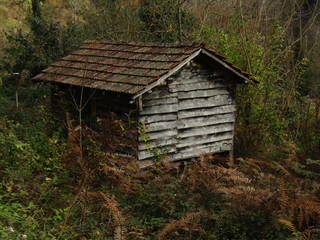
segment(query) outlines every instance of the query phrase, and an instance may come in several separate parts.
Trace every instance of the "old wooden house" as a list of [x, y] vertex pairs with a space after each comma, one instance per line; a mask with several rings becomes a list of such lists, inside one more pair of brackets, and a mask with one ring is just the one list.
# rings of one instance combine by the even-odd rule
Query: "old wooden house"
[[142, 136], [137, 137], [138, 149], [137, 158], [142, 161], [150, 160], [155, 152], [149, 148], [157, 148], [166, 149], [168, 158], [174, 161], [197, 157], [201, 154], [220, 153], [229, 153], [233, 151], [233, 142], [236, 106], [235, 97], [235, 90], [236, 84], [257, 82], [254, 78], [249, 74], [236, 67], [215, 52], [202, 46], [152, 43], [133, 43], [98, 41], [87, 41], [80, 49], [52, 64], [33, 79], [68, 85], [79, 86], [96, 90], [89, 106], [93, 109], [94, 115], [102, 116], [104, 111], [113, 111], [119, 114], [133, 111], [137, 120], [145, 126], [147, 138]]

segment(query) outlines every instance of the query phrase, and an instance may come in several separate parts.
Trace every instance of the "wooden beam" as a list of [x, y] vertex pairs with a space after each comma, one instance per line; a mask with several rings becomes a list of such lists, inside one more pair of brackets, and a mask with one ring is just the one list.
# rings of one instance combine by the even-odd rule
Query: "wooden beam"
[[133, 96], [133, 99], [135, 99], [143, 94], [147, 92], [156, 86], [160, 84], [164, 81], [169, 77], [178, 71], [186, 64], [192, 60], [194, 58], [199, 55], [202, 50], [200, 49], [191, 55], [186, 59], [174, 68], [172, 69], [167, 73], [162, 76], [156, 81], [152, 83], [143, 90], [141, 91], [137, 94]]
[[203, 53], [213, 59], [217, 62], [221, 64], [223, 66], [231, 71], [235, 74], [243, 79], [244, 79], [245, 83], [251, 82], [250, 81], [250, 80], [240, 73], [236, 71], [236, 70], [231, 67], [226, 63], [215, 56], [204, 49], [201, 49], [202, 53]]
[[140, 113], [142, 110], [143, 112], [143, 105], [142, 96], [139, 96], [138, 99], [138, 103]]

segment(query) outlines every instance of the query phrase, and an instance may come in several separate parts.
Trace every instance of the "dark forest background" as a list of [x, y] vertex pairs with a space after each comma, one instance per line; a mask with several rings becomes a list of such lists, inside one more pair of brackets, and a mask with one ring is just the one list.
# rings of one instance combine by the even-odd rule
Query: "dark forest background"
[[[320, 189], [319, 179], [320, 161], [320, 40], [320, 0], [89, 0], [0, 0], [0, 239], [235, 239], [319, 239]], [[234, 163], [228, 166], [213, 163], [215, 159], [204, 157], [179, 167], [165, 161], [158, 161], [146, 171], [140, 170], [136, 162], [128, 156], [113, 153], [112, 149], [120, 143], [105, 130], [104, 126], [112, 126], [117, 134], [131, 129], [126, 124], [112, 119], [101, 123], [101, 131], [94, 131], [79, 124], [79, 119], [67, 117], [67, 121], [63, 123], [51, 115], [50, 88], [46, 83], [32, 82], [31, 78], [51, 63], [73, 51], [88, 39], [104, 39], [116, 41], [175, 42], [202, 44], [216, 51], [261, 82], [257, 85], [240, 86], [237, 90], [237, 101], [238, 105]]]

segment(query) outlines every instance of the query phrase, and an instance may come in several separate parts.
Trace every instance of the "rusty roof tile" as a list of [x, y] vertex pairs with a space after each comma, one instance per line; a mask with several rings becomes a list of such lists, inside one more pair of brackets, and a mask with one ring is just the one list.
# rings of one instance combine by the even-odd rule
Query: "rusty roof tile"
[[33, 79], [40, 80], [58, 82], [68, 84], [88, 87], [132, 94], [136, 94], [144, 89], [159, 78], [167, 73], [200, 49], [204, 49], [222, 61], [238, 73], [250, 80], [256, 81], [250, 74], [238, 68], [224, 58], [213, 50], [188, 44], [179, 44], [145, 43], [121, 42], [97, 41], [86, 41], [82, 47], [59, 61], [52, 64]]

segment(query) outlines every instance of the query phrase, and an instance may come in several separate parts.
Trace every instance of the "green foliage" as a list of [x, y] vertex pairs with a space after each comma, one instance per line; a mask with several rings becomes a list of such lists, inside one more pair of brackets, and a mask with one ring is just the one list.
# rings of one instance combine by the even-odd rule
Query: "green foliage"
[[192, 35], [193, 31], [197, 28], [197, 21], [189, 12], [187, 8], [183, 7], [183, 1], [168, 0], [141, 0], [140, 14], [139, 15], [143, 25], [142, 29], [146, 32], [146, 37], [143, 41], [160, 42], [192, 41]]
[[[250, 19], [237, 12], [233, 13], [224, 28], [217, 29], [213, 23], [203, 23], [202, 38], [204, 42], [241, 68], [253, 74], [260, 84], [241, 86], [237, 89], [238, 118], [235, 154], [245, 157], [237, 159], [235, 168], [226, 168], [210, 164], [212, 160], [201, 157], [199, 161], [178, 165], [165, 162], [166, 152], [156, 144], [147, 146], [157, 163], [148, 169], [141, 170], [133, 157], [114, 152], [122, 146], [134, 148], [124, 137], [126, 133], [131, 133], [134, 121], [129, 120], [129, 124], [113, 119], [99, 122], [101, 134], [81, 126], [81, 131], [69, 118], [68, 127], [69, 135], [66, 141], [65, 126], [55, 122], [49, 113], [49, 88], [42, 84], [35, 84], [29, 79], [50, 63], [71, 51], [85, 38], [104, 38], [114, 40], [135, 40], [169, 42], [194, 40], [194, 30], [200, 27], [186, 5], [187, 1], [165, 1], [161, 0], [143, 1], [105, 1], [97, 0], [91, 1], [74, 14], [79, 18], [78, 22], [60, 24], [53, 16], [43, 14], [43, 8], [49, 1], [29, 1], [32, 12], [27, 19], [30, 31], [15, 31], [7, 34], [10, 46], [4, 50], [5, 55], [1, 62], [0, 115], [5, 117], [0, 118], [0, 239], [15, 239], [25, 237], [29, 239], [164, 239], [213, 239], [217, 240], [246, 239], [320, 239], [317, 235], [319, 210], [319, 154], [319, 103], [301, 95], [306, 92], [303, 82], [309, 63], [308, 58], [294, 59], [294, 49], [287, 47], [286, 33], [282, 22], [275, 21], [266, 25], [266, 35]], [[150, 143], [143, 123], [139, 131], [146, 143]], [[263, 160], [252, 159], [245, 156], [260, 156]]]

